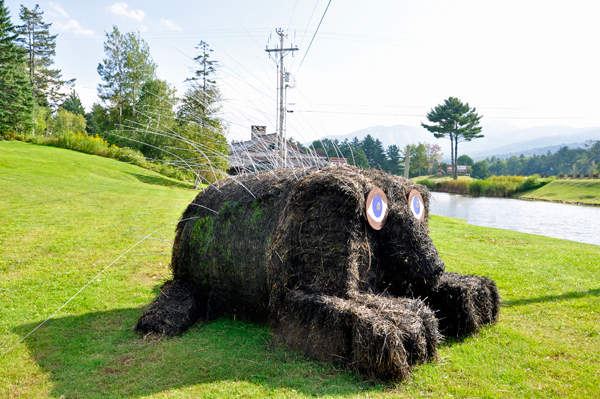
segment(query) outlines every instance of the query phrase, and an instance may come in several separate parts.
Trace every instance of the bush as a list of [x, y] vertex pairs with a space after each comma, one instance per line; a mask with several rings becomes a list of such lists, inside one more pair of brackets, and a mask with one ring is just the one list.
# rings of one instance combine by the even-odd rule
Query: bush
[[417, 183], [427, 187], [430, 191], [434, 191], [435, 186], [435, 182], [432, 180], [428, 179], [424, 179], [420, 181]]
[[540, 178], [538, 174], [531, 176], [526, 179], [519, 184], [517, 191], [522, 192], [531, 190], [539, 188], [547, 184], [555, 178]]

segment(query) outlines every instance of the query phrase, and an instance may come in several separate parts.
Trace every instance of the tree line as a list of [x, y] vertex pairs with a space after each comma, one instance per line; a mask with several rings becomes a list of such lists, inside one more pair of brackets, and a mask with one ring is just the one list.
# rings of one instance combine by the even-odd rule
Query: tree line
[[[347, 159], [348, 163], [365, 168], [377, 168], [392, 174], [404, 175], [406, 155], [406, 147], [400, 148], [395, 144], [385, 148], [380, 140], [368, 135], [360, 141], [356, 136], [353, 140], [346, 139], [341, 142], [337, 139], [325, 139], [313, 141], [310, 146], [318, 155], [329, 158], [341, 157]], [[430, 174], [435, 172], [442, 157], [441, 148], [438, 144], [419, 143], [409, 145], [410, 167], [409, 165], [409, 177], [419, 176], [426, 173]]]
[[511, 175], [531, 176], [535, 174], [544, 175], [558, 175], [562, 174], [566, 175], [570, 174], [577, 175], [600, 173], [600, 141], [596, 141], [587, 148], [571, 149], [565, 146], [555, 153], [548, 152], [547, 154], [530, 156], [512, 156], [507, 159], [500, 159], [496, 157], [489, 157], [481, 161], [473, 163], [471, 159], [472, 171], [471, 176], [480, 179], [484, 179], [490, 176]]
[[86, 112], [77, 93], [73, 88], [75, 80], [64, 80], [60, 70], [53, 68], [57, 36], [50, 33], [51, 24], [43, 22], [43, 13], [37, 4], [32, 10], [22, 5], [19, 14], [22, 25], [13, 25], [4, 0], [0, 0], [0, 134], [14, 134], [26, 136], [46, 135], [54, 137], [79, 133], [99, 136], [111, 144], [140, 151], [148, 159], [168, 163], [176, 167], [194, 171], [197, 176], [196, 184], [221, 177], [227, 169], [228, 146], [225, 137], [227, 127], [220, 117], [221, 97], [216, 81], [218, 63], [211, 58], [212, 49], [202, 40], [198, 46], [193, 69], [187, 79], [185, 92], [179, 95], [174, 87], [156, 76], [157, 65], [152, 58], [149, 46], [137, 32], [121, 32], [115, 25], [106, 35], [104, 46], [105, 57], [99, 62], [97, 71], [102, 81], [98, 88], [99, 101]]

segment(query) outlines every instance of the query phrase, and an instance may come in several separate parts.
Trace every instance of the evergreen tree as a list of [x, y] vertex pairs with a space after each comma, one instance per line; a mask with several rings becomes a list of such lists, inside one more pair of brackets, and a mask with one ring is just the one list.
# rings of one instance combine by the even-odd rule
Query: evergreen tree
[[85, 110], [82, 104], [79, 96], [76, 91], [73, 90], [61, 105], [60, 108], [64, 110], [70, 111], [72, 113], [76, 115], [85, 115]]
[[482, 180], [487, 179], [490, 175], [490, 173], [488, 169], [489, 163], [485, 160], [477, 162], [472, 166], [472, 168], [471, 177]]
[[482, 117], [477, 114], [475, 108], [470, 108], [468, 103], [464, 104], [458, 99], [454, 97], [450, 97], [442, 104], [437, 106], [426, 114], [427, 118], [432, 125], [421, 123], [421, 126], [433, 133], [436, 138], [448, 137], [451, 141], [451, 154], [453, 169], [453, 178], [457, 180], [457, 171], [456, 164], [458, 143], [462, 140], [465, 141], [470, 141], [475, 138], [480, 138], [484, 136], [480, 133], [482, 129], [479, 125], [479, 122]]
[[207, 42], [202, 41], [195, 48], [202, 51], [194, 59], [199, 68], [194, 71], [194, 76], [185, 80], [188, 82], [195, 82], [197, 87], [201, 88], [202, 96], [202, 103], [207, 105], [207, 98], [211, 99], [208, 90], [217, 82], [212, 78], [216, 73], [217, 62], [210, 59], [210, 54], [214, 51], [209, 48]]
[[400, 149], [396, 145], [392, 145], [387, 148], [386, 152], [388, 160], [387, 164], [388, 168], [386, 171], [392, 174], [399, 175], [402, 173], [404, 168], [402, 164], [402, 157]]
[[374, 139], [370, 134], [364, 138], [360, 144], [360, 147], [364, 152], [367, 158], [370, 167], [385, 170], [386, 166], [387, 159], [385, 153], [382, 142], [378, 139]]
[[353, 164], [356, 166], [361, 167], [365, 169], [369, 168], [369, 164], [365, 154], [363, 150], [359, 147], [354, 145], [346, 138], [343, 143], [340, 144], [340, 148], [344, 156], [347, 160], [349, 164]]
[[10, 20], [9, 10], [4, 4], [4, 0], [0, 0], [0, 133], [13, 132], [23, 133], [33, 125], [32, 115], [33, 103], [31, 88], [27, 75], [24, 50], [17, 45], [18, 35]]
[[37, 104], [41, 106], [56, 106], [66, 95], [59, 90], [65, 85], [72, 86], [76, 79], [66, 80], [62, 80], [62, 75], [60, 70], [51, 68], [54, 62], [53, 59], [56, 53], [56, 39], [57, 35], [51, 35], [49, 31], [51, 24], [44, 23], [42, 19], [43, 12], [39, 8], [37, 4], [34, 9], [30, 11], [26, 6], [21, 5], [20, 15], [23, 25], [17, 27], [17, 31], [20, 36], [19, 40], [27, 52], [28, 56], [27, 65], [29, 72], [29, 77], [32, 88], [32, 94]]
[[205, 42], [201, 41], [196, 48], [200, 50], [200, 54], [195, 57], [196, 69], [193, 76], [185, 81], [190, 84], [181, 102], [178, 112], [180, 132], [188, 141], [192, 151], [195, 155], [191, 161], [195, 162], [197, 177], [195, 184], [197, 188], [202, 181], [213, 181], [221, 173], [228, 170], [228, 147], [225, 137], [226, 127], [219, 115], [221, 107], [221, 95], [215, 80], [217, 62], [210, 59], [211, 50]]
[[86, 124], [86, 130], [89, 135], [99, 135], [107, 139], [105, 132], [108, 128], [109, 120], [108, 110], [103, 107], [98, 103], [94, 103], [90, 112], [85, 114]]

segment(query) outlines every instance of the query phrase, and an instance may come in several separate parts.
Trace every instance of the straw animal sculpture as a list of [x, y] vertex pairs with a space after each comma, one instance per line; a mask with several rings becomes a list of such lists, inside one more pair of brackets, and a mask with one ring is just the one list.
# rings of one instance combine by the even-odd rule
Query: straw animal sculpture
[[435, 358], [437, 346], [443, 337], [469, 334], [496, 320], [499, 308], [498, 290], [494, 282], [486, 278], [448, 273], [428, 234], [429, 194], [426, 188], [406, 179], [375, 170], [364, 170], [349, 166], [333, 166], [317, 169], [282, 169], [227, 178], [202, 191], [186, 209], [177, 227], [172, 257], [173, 280], [164, 285], [160, 295], [142, 315], [135, 327], [137, 331], [172, 335], [181, 334], [200, 319], [211, 320], [227, 314], [270, 325], [277, 340], [314, 358], [343, 364], [374, 380], [400, 380], [406, 378], [414, 366]]

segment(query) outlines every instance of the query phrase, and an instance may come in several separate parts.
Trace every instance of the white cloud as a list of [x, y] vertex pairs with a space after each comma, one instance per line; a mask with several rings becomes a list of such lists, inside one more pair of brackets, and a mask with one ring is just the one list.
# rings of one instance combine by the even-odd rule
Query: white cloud
[[57, 12], [64, 17], [67, 18], [69, 17], [68, 13], [58, 4], [57, 3], [49, 2], [49, 5], [53, 10]]
[[164, 19], [159, 20], [165, 25], [172, 30], [178, 31], [182, 31], [182, 30], [177, 24], [170, 20]]
[[59, 22], [54, 22], [53, 25], [55, 27], [59, 30], [65, 32], [73, 33], [83, 35], [93, 35], [96, 33], [90, 29], [83, 28], [77, 20], [71, 20], [64, 24]]
[[118, 15], [126, 17], [131, 18], [137, 21], [141, 21], [145, 18], [146, 14], [144, 11], [138, 9], [136, 10], [130, 9], [128, 4], [124, 3], [115, 3], [110, 7], [110, 11]]

